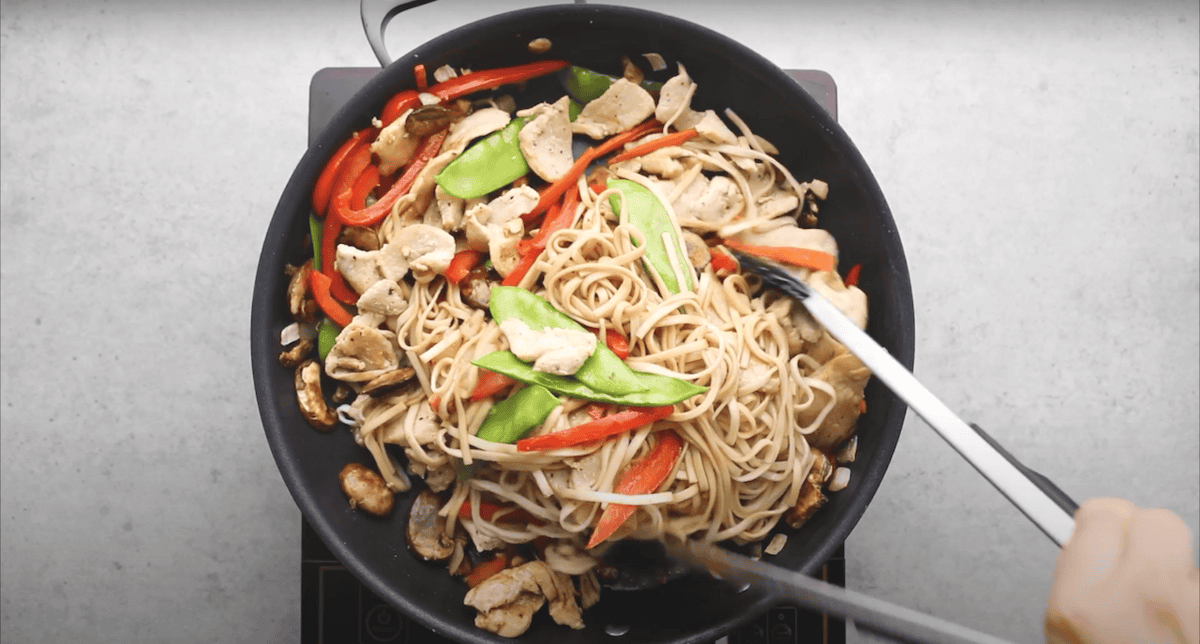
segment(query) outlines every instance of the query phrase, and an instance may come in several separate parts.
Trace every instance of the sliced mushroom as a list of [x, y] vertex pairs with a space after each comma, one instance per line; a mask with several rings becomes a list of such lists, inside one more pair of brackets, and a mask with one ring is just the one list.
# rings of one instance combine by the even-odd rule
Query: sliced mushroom
[[374, 395], [393, 390], [414, 379], [415, 371], [411, 368], [407, 367], [403, 367], [378, 376], [367, 383], [359, 393], [369, 395]]
[[327, 406], [323, 395], [321, 385], [321, 366], [317, 361], [309, 359], [300, 364], [295, 371], [294, 385], [296, 390], [298, 403], [303, 416], [313, 427], [321, 431], [329, 431], [337, 424], [337, 414]]
[[411, 508], [406, 533], [409, 546], [413, 551], [426, 560], [436, 561], [445, 560], [453, 554], [455, 547], [455, 542], [445, 535], [445, 518], [438, 515], [440, 503], [436, 495], [428, 490], [423, 490], [415, 499]]
[[622, 56], [623, 77], [633, 83], [640, 83], [644, 78], [644, 72], [634, 64], [628, 56]]
[[315, 345], [311, 339], [302, 339], [289, 349], [282, 351], [279, 356], [279, 363], [285, 367], [292, 368], [297, 366], [303, 362], [313, 350]]
[[318, 307], [309, 290], [309, 272], [312, 268], [312, 263], [310, 259], [291, 275], [288, 288], [288, 297], [289, 309], [294, 319], [299, 322], [315, 322]]
[[352, 246], [364, 251], [372, 251], [381, 249], [381, 244], [377, 232], [373, 229], [365, 227], [353, 226], [342, 228], [337, 239], [337, 244]]
[[446, 128], [455, 118], [461, 118], [462, 114], [452, 108], [439, 104], [424, 105], [413, 110], [405, 123], [405, 130], [410, 136], [425, 137]]
[[380, 475], [373, 470], [359, 463], [348, 463], [338, 475], [342, 490], [349, 501], [351, 508], [360, 508], [373, 515], [381, 517], [387, 516], [392, 511], [394, 504], [394, 495]]
[[470, 271], [460, 283], [460, 287], [463, 301], [473, 307], [485, 311], [489, 310], [490, 294], [492, 288], [499, 285], [499, 281], [493, 281], [490, 277], [490, 272], [486, 267], [480, 266]]
[[692, 265], [699, 269], [701, 269], [711, 261], [711, 255], [708, 247], [703, 238], [691, 231], [683, 231], [682, 238], [686, 253]]
[[785, 516], [786, 521], [792, 528], [797, 528], [811, 518], [816, 511], [826, 503], [827, 498], [822, 492], [822, 487], [826, 478], [832, 470], [833, 465], [823, 452], [813, 449], [814, 462], [801, 488], [797, 504]]

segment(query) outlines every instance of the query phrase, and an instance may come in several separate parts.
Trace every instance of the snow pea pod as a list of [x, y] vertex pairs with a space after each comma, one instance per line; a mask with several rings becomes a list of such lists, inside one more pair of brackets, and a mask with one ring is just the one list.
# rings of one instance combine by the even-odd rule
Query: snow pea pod
[[[546, 300], [522, 288], [501, 286], [493, 288], [490, 295], [489, 308], [494, 320], [499, 324], [510, 318], [516, 318], [536, 331], [552, 328], [587, 331], [584, 327], [557, 309]], [[620, 395], [646, 391], [646, 386], [638, 379], [633, 371], [602, 342], [598, 342], [595, 350], [574, 375], [574, 378], [592, 389], [612, 395]]]
[[503, 128], [477, 141], [446, 166], [435, 178], [444, 191], [457, 198], [472, 198], [482, 196], [508, 185], [529, 172], [529, 167], [520, 149], [518, 135], [521, 128], [534, 117], [515, 117]]
[[[562, 72], [565, 88], [569, 96], [583, 103], [599, 98], [618, 78], [603, 74], [579, 66], [571, 66]], [[656, 92], [662, 89], [662, 83], [643, 79], [639, 84], [644, 90]]]
[[476, 434], [477, 438], [499, 443], [513, 443], [522, 438], [531, 430], [544, 422], [554, 408], [561, 404], [561, 400], [556, 397], [546, 388], [535, 384], [520, 390], [505, 400], [493, 406], [488, 412]]
[[495, 351], [472, 362], [475, 366], [506, 375], [515, 380], [532, 385], [539, 385], [552, 392], [571, 397], [610, 404], [641, 407], [652, 407], [675, 404], [704, 392], [708, 389], [676, 378], [634, 371], [635, 376], [647, 390], [623, 395], [614, 395], [598, 391], [573, 378], [536, 371], [509, 351]]
[[[648, 270], [655, 271], [672, 295], [685, 289], [691, 291], [694, 287], [694, 269], [687, 260], [687, 255], [679, 237], [676, 228], [663, 204], [650, 190], [635, 182], [623, 179], [610, 179], [607, 183], [608, 188], [617, 189], [623, 196], [628, 213], [621, 213], [621, 199], [615, 195], [610, 196], [610, 204], [614, 212], [626, 214], [628, 220], [644, 234], [646, 246], [643, 260]], [[674, 268], [678, 265], [686, 283], [681, 286], [678, 282]], [[669, 253], [664, 234], [672, 245], [673, 253]]]
[[327, 318], [323, 318], [318, 326], [318, 353], [321, 363], [324, 364], [327, 356], [336, 342], [336, 338], [341, 333], [342, 328]]

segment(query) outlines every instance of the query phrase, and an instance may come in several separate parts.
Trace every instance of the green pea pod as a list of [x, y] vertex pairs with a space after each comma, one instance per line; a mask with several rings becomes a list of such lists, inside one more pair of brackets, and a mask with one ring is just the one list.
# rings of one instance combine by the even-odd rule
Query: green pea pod
[[503, 128], [477, 141], [446, 166], [434, 179], [444, 191], [457, 198], [473, 198], [485, 195], [508, 185], [529, 172], [529, 167], [520, 149], [518, 135], [520, 129], [534, 117], [519, 117], [513, 119]]
[[561, 400], [556, 397], [545, 387], [534, 385], [520, 390], [505, 400], [493, 406], [489, 411], [476, 434], [478, 438], [499, 443], [513, 443], [522, 438], [530, 431], [544, 422], [554, 408], [561, 404]]
[[481, 357], [471, 363], [477, 366], [531, 385], [538, 385], [558, 394], [581, 399], [618, 405], [643, 407], [669, 405], [677, 403], [707, 391], [706, 387], [696, 385], [679, 379], [650, 373], [634, 372], [639, 381], [646, 387], [646, 391], [622, 395], [614, 395], [595, 390], [575, 379], [537, 371], [508, 351], [496, 351]]
[[310, 212], [309, 224], [310, 226], [310, 233], [313, 249], [313, 270], [321, 272], [321, 255], [320, 251], [323, 231], [323, 222]]
[[327, 318], [323, 318], [318, 326], [318, 353], [321, 363], [324, 364], [327, 356], [334, 345], [339, 334], [342, 328]]
[[[601, 96], [616, 81], [617, 77], [606, 75], [584, 68], [576, 66], [572, 66], [566, 70], [565, 79], [565, 87], [569, 96], [583, 103], [587, 103]], [[662, 89], [662, 83], [643, 79], [639, 84], [642, 88], [652, 92], [656, 92]]]
[[[650, 190], [635, 182], [622, 179], [608, 179], [607, 186], [618, 190], [624, 197], [628, 220], [644, 234], [646, 242], [646, 248], [643, 260], [648, 270], [654, 271], [662, 280], [671, 294], [677, 294], [682, 290], [676, 278], [672, 260], [663, 237], [665, 232], [673, 245], [676, 259], [686, 282], [683, 288], [691, 291], [694, 287], [694, 269], [690, 264], [676, 229], [664, 205]], [[614, 212], [620, 212], [621, 200], [617, 195], [611, 195], [610, 204]]]
[[[536, 331], [552, 328], [587, 331], [586, 329], [542, 298], [522, 288], [501, 286], [491, 289], [489, 306], [493, 319], [499, 324], [510, 318], [518, 319]], [[574, 378], [595, 390], [614, 395], [620, 395], [646, 391], [646, 388], [633, 371], [602, 342], [598, 342], [596, 349], [575, 374]]]

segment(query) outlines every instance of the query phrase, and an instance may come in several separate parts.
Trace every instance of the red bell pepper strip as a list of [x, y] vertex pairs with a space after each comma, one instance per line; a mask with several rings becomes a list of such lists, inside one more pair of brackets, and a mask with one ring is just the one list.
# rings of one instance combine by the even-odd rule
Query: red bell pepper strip
[[475, 389], [469, 398], [473, 401], [478, 401], [490, 398], [510, 387], [516, 383], [514, 379], [502, 374], [483, 369], [481, 369], [478, 381]]
[[343, 164], [332, 186], [331, 199], [328, 208], [334, 210], [337, 197], [345, 192], [352, 191], [358, 180], [371, 164], [372, 154], [369, 148], [370, 143], [364, 140], [360, 140]]
[[455, 254], [450, 263], [445, 273], [446, 281], [456, 285], [473, 269], [483, 263], [487, 253], [470, 249], [465, 249]]
[[848, 287], [852, 286], [856, 286], [859, 280], [861, 269], [861, 264], [854, 264], [849, 270], [844, 280], [844, 284]]
[[680, 144], [698, 136], [698, 132], [694, 129], [690, 129], [666, 135], [629, 149], [614, 156], [607, 161], [609, 165], [647, 154], [662, 148]]
[[[482, 520], [491, 522], [498, 512], [505, 509], [510, 510], [500, 516], [501, 521], [511, 523], [529, 523], [535, 521], [533, 515], [523, 508], [504, 507], [487, 501], [481, 501], [479, 505], [479, 515]], [[458, 516], [462, 519], [472, 519], [471, 508], [469, 501], [465, 499], [459, 506]]]
[[740, 252], [781, 262], [785, 264], [817, 271], [831, 271], [835, 269], [836, 259], [832, 254], [803, 248], [750, 245], [730, 240], [724, 240], [724, 245]]
[[321, 251], [322, 260], [321, 265], [321, 273], [330, 280], [330, 291], [334, 298], [347, 304], [356, 304], [359, 296], [347, 284], [335, 265], [336, 257], [337, 239], [343, 227], [341, 220], [331, 212], [325, 219], [322, 228]]
[[618, 357], [624, 361], [629, 355], [629, 340], [619, 332], [609, 327], [606, 331], [605, 342], [609, 349]]
[[522, 255], [517, 265], [502, 281], [502, 286], [519, 286], [521, 281], [531, 268], [541, 254], [541, 249], [531, 249], [523, 255]]
[[491, 559], [483, 562], [476, 566], [466, 577], [466, 582], [469, 587], [473, 588], [479, 585], [492, 576], [506, 569], [508, 565], [508, 558], [504, 553], [500, 553]]
[[[629, 468], [625, 471], [615, 487], [614, 492], [621, 494], [649, 494], [658, 489], [671, 473], [682, 451], [682, 441], [673, 431], [659, 433], [660, 438], [658, 444], [642, 459], [631, 464]], [[636, 506], [624, 504], [612, 503], [604, 510], [586, 547], [592, 548], [611, 536], [636, 510]]]
[[414, 79], [418, 90], [425, 91], [428, 87], [426, 69], [423, 64], [418, 64], [413, 67]]
[[381, 111], [380, 120], [385, 127], [393, 122], [406, 111], [421, 105], [417, 90], [404, 90], [394, 95], [386, 104]]
[[523, 240], [518, 245], [519, 252], [523, 254], [528, 251], [535, 250], [539, 252], [545, 248], [549, 238], [554, 232], [568, 228], [573, 221], [578, 203], [578, 191], [576, 186], [572, 185], [568, 189], [561, 205], [555, 205], [548, 212], [535, 236], [529, 240]]
[[362, 173], [355, 182], [351, 190], [351, 195], [350, 202], [351, 206], [360, 209], [365, 207], [366, 200], [372, 191], [379, 185], [380, 179], [380, 174], [377, 166], [369, 165]]
[[596, 157], [602, 157], [618, 149], [629, 142], [635, 141], [651, 133], [661, 130], [663, 124], [652, 117], [638, 125], [622, 133], [617, 134], [600, 144], [597, 148]]
[[319, 216], [324, 216], [333, 192], [333, 186], [345, 162], [360, 141], [370, 140], [373, 128], [365, 128], [351, 135], [331, 156], [315, 183], [312, 198], [312, 206], [315, 213]]
[[589, 147], [579, 157], [563, 177], [549, 185], [541, 194], [538, 203], [530, 213], [522, 216], [526, 219], [533, 218], [549, 209], [551, 205], [558, 202], [569, 189], [577, 184], [579, 178], [586, 170], [589, 165], [597, 156], [594, 148]]
[[402, 175], [387, 193], [382, 196], [372, 205], [358, 210], [352, 208], [350, 192], [339, 193], [334, 199], [333, 212], [345, 225], [356, 226], [370, 226], [378, 223], [390, 212], [393, 204], [410, 189], [419, 173], [440, 150], [448, 131], [444, 129], [423, 139]]
[[309, 275], [310, 286], [313, 292], [314, 299], [325, 314], [336, 324], [343, 327], [349, 325], [352, 320], [352, 316], [341, 304], [334, 300], [330, 293], [330, 280], [325, 274], [310, 270]]
[[673, 405], [631, 409], [597, 419], [560, 431], [524, 439], [518, 440], [516, 445], [519, 452], [538, 451], [570, 447], [599, 440], [635, 429], [662, 419], [670, 415], [674, 409]]
[[559, 60], [546, 60], [508, 67], [477, 71], [438, 83], [428, 88], [428, 93], [432, 94], [444, 102], [478, 91], [496, 88], [503, 85], [518, 83], [568, 67], [567, 61]]
[[718, 273], [729, 273], [736, 272], [739, 268], [737, 261], [732, 256], [714, 249], [710, 249], [711, 265], [714, 271]]

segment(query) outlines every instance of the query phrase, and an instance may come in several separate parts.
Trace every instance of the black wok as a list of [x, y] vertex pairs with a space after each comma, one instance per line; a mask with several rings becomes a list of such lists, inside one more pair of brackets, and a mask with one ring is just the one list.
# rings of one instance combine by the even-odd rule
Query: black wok
[[[780, 69], [749, 49], [717, 33], [681, 19], [627, 7], [564, 5], [511, 12], [467, 25], [424, 44], [381, 71], [340, 110], [302, 158], [284, 190], [267, 231], [256, 276], [251, 319], [252, 364], [257, 397], [266, 435], [281, 474], [306, 519], [338, 558], [381, 598], [438, 633], [462, 642], [499, 642], [503, 639], [473, 627], [474, 610], [463, 606], [464, 583], [448, 574], [443, 563], [426, 563], [413, 556], [406, 547], [403, 527], [414, 492], [399, 496], [395, 513], [383, 520], [350, 509], [337, 484], [337, 472], [349, 461], [370, 462], [370, 456], [343, 430], [321, 435], [306, 424], [297, 410], [292, 371], [278, 364], [280, 330], [291, 322], [285, 299], [285, 265], [303, 262], [312, 185], [330, 153], [355, 130], [364, 127], [394, 92], [414, 86], [411, 66], [420, 61], [430, 71], [444, 64], [481, 70], [535, 60], [525, 47], [532, 38], [547, 37], [554, 43], [550, 55], [593, 69], [620, 74], [620, 56], [657, 52], [671, 65], [660, 80], [672, 75], [676, 61], [683, 62], [700, 87], [692, 105], [700, 109], [732, 107], [749, 125], [781, 149], [781, 161], [802, 181], [817, 177], [830, 183], [830, 198], [821, 206], [820, 225], [832, 232], [841, 245], [841, 266], [862, 265], [861, 287], [869, 294], [871, 310], [869, 332], [908, 368], [912, 366], [914, 325], [909, 277], [900, 239], [881, 191], [862, 157], [840, 127]], [[618, 640], [631, 643], [710, 641], [768, 610], [776, 601], [753, 591], [738, 593], [720, 581], [692, 573], [646, 591], [605, 591], [600, 603], [584, 613], [587, 628], [578, 632], [554, 624], [542, 613], [520, 641], [568, 643]], [[859, 421], [858, 454], [850, 484], [789, 539], [783, 552], [773, 559], [777, 564], [806, 572], [816, 571], [848, 535], [878, 488], [899, 437], [906, 407], [889, 391], [874, 380], [867, 387], [868, 412]], [[561, 96], [561, 89], [549, 78], [529, 83], [517, 100], [524, 105]], [[628, 632], [617, 639], [604, 632], [607, 625], [628, 626]]]

